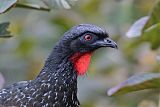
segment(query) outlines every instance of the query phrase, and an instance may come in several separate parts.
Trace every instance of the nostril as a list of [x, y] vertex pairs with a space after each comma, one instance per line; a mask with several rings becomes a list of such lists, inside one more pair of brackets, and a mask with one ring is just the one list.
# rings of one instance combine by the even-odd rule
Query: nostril
[[111, 43], [111, 41], [107, 39], [107, 42], [110, 43]]

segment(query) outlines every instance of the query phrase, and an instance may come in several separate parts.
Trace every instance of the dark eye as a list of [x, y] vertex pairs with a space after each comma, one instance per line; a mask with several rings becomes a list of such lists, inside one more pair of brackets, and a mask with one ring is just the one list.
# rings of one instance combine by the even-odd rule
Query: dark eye
[[87, 33], [84, 37], [84, 38], [86, 41], [90, 41], [92, 38], [92, 36], [88, 34]]

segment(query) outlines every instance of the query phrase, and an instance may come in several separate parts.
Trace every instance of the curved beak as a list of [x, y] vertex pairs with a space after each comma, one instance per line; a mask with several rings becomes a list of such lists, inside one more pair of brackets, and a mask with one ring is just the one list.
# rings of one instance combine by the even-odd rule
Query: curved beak
[[116, 43], [111, 39], [109, 38], [104, 38], [106, 39], [99, 40], [94, 43], [94, 45], [96, 45], [100, 47], [109, 47], [113, 48], [118, 49], [118, 47]]

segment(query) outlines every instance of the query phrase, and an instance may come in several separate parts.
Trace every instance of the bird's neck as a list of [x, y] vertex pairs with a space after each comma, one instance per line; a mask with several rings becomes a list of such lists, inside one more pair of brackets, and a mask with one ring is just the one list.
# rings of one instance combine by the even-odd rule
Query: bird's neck
[[76, 83], [77, 83], [77, 73], [75, 71], [74, 67], [72, 63], [69, 59], [69, 56], [70, 52], [68, 51], [64, 51], [67, 50], [62, 48], [58, 47], [60, 48], [54, 48], [54, 49], [50, 55], [47, 59], [43, 68], [37, 78], [38, 80], [40, 77], [41, 82], [42, 80], [47, 81], [51, 81], [58, 80], [62, 82], [72, 81]]
[[46, 84], [50, 84], [51, 87], [53, 87], [49, 90], [46, 91], [50, 91], [55, 92], [61, 95], [65, 94], [67, 95], [63, 95], [67, 97], [66, 100], [68, 101], [73, 100], [75, 104], [72, 105], [79, 105], [79, 102], [77, 98], [77, 74], [72, 63], [69, 59], [67, 55], [68, 54], [66, 50], [66, 52], [61, 50], [54, 49], [50, 56], [49, 57], [46, 61], [44, 66], [40, 73], [36, 79], [36, 81], [37, 81], [42, 84], [44, 83]]

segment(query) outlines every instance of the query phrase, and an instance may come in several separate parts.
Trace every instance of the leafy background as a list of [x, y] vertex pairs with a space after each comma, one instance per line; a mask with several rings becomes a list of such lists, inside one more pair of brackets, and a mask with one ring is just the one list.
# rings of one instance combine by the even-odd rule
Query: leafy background
[[[159, 89], [144, 90], [123, 95], [119, 95], [111, 97], [107, 96], [107, 90], [126, 80], [128, 78], [134, 75], [145, 73], [149, 73], [149, 77], [156, 77], [150, 73], [158, 73], [160, 70], [160, 38], [159, 34], [160, 30], [160, 0], [150, 0], [81, 0], [77, 1], [71, 0], [66, 0], [67, 4], [58, 2], [53, 2], [55, 0], [47, 0], [45, 1], [54, 3], [44, 4], [40, 1], [28, 0], [13, 0], [10, 5], [5, 5], [5, 7], [0, 4], [0, 15], [0, 23], [4, 23], [7, 28], [8, 24], [3, 22], [10, 22], [9, 33], [6, 29], [2, 32], [0, 27], [0, 37], [1, 35], [0, 44], [0, 88], [19, 81], [33, 79], [39, 72], [43, 65], [45, 59], [49, 54], [56, 41], [60, 38], [63, 33], [73, 26], [80, 23], [91, 23], [100, 26], [109, 32], [111, 38], [115, 40], [119, 46], [119, 50], [109, 49], [104, 48], [99, 50], [94, 53], [88, 73], [84, 76], [78, 79], [79, 82], [78, 87], [79, 89], [78, 94], [82, 107], [157, 107], [159, 100]], [[148, 21], [143, 24], [145, 20], [141, 20], [138, 25], [133, 25], [137, 20], [144, 16], [148, 16]], [[24, 9], [28, 8], [22, 4], [28, 4], [28, 2], [31, 9]], [[131, 90], [135, 86], [132, 81], [128, 84], [132, 84]], [[160, 87], [159, 78], [156, 82]], [[143, 84], [144, 80], [140, 78], [140, 82]], [[10, 37], [11, 34], [13, 37], [6, 39], [5, 36]], [[145, 78], [150, 83], [150, 78]], [[1, 3], [8, 0], [0, 0]], [[138, 76], [133, 80], [137, 80]], [[59, 0], [64, 2], [65, 0]], [[11, 7], [11, 10], [7, 9]], [[37, 11], [42, 10], [44, 11]]]

